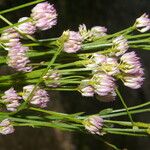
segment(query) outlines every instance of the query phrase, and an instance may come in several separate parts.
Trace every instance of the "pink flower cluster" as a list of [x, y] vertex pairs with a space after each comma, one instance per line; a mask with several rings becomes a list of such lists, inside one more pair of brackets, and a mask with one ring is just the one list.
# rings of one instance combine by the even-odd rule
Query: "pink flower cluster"
[[75, 53], [81, 49], [82, 39], [81, 35], [77, 32], [71, 31], [66, 31], [66, 33], [68, 37], [68, 38], [64, 43], [64, 51], [68, 53]]
[[143, 33], [147, 31], [150, 30], [150, 18], [149, 17], [145, 12], [141, 17], [137, 18], [136, 21], [135, 25], [138, 31], [141, 31], [139, 32]]
[[30, 101], [30, 103], [36, 106], [43, 108], [47, 106], [47, 102], [49, 101], [49, 97], [47, 92], [43, 89], [40, 89], [38, 86], [34, 91], [35, 86], [33, 85], [28, 85], [24, 87], [23, 88], [23, 99], [26, 100], [27, 100], [32, 91], [33, 90], [34, 90], [33, 95]]
[[28, 48], [23, 46], [21, 42], [20, 43], [20, 38], [23, 38], [25, 34], [26, 35], [31, 35], [35, 33], [37, 29], [37, 28], [41, 30], [45, 30], [49, 29], [56, 24], [57, 20], [57, 15], [56, 11], [53, 6], [47, 2], [43, 2], [36, 5], [32, 10], [31, 16], [32, 18], [27, 17], [23, 17], [18, 20], [18, 22], [22, 24], [19, 24], [16, 29], [10, 28], [4, 31], [3, 32], [0, 39], [1, 39], [4, 44], [6, 50], [8, 50], [8, 65], [13, 68], [17, 71], [29, 72], [32, 71], [32, 68], [28, 66], [28, 64], [30, 61], [27, 56], [26, 54], [28, 50]]
[[2, 102], [5, 104], [8, 111], [15, 111], [18, 109], [16, 108], [20, 106], [20, 101], [22, 98], [18, 95], [14, 89], [15, 88], [10, 88], [9, 90], [5, 91], [4, 96], [2, 96]]
[[14, 132], [14, 128], [9, 119], [5, 119], [1, 122], [0, 123], [0, 133], [4, 135], [10, 134]]
[[60, 83], [59, 81], [61, 76], [60, 73], [56, 70], [50, 70], [52, 69], [48, 70], [48, 71], [44, 77], [43, 75], [43, 79], [46, 85], [46, 86], [51, 87], [57, 87], [61, 84]]
[[79, 25], [79, 32], [82, 37], [84, 41], [93, 41], [95, 39], [106, 35], [107, 29], [104, 27], [100, 26], [96, 26], [92, 27], [89, 31], [87, 28], [85, 24], [81, 24], [83, 25]]
[[34, 22], [36, 27], [40, 30], [46, 30], [51, 28], [55, 25], [57, 24], [57, 13], [53, 5], [52, 5], [47, 2], [42, 2], [44, 3], [40, 3], [35, 6], [32, 10], [31, 17], [32, 18]]
[[141, 87], [143, 83], [144, 79], [144, 72], [142, 66], [140, 62], [140, 58], [137, 56], [135, 52], [131, 52], [125, 53], [128, 49], [128, 45], [126, 39], [122, 36], [121, 36], [117, 38], [112, 42], [116, 45], [114, 46], [113, 44], [113, 50], [115, 51], [110, 51], [110, 54], [104, 55], [97, 53], [92, 54], [90, 58], [88, 58], [88, 63], [84, 65], [88, 68], [92, 70], [93, 74], [92, 78], [87, 80], [83, 80], [81, 81], [81, 85], [79, 86], [79, 90], [83, 96], [94, 96], [94, 94], [96, 94], [103, 97], [105, 96], [110, 98], [111, 96], [113, 101], [116, 95], [115, 90], [115, 81], [119, 79], [124, 83], [124, 85], [133, 89], [136, 89]]
[[104, 120], [103, 122], [103, 119], [99, 116], [94, 115], [92, 116], [91, 116], [84, 120], [83, 124], [84, 124], [86, 130], [87, 130], [92, 134], [96, 134], [101, 135], [105, 134], [101, 131], [102, 129]]

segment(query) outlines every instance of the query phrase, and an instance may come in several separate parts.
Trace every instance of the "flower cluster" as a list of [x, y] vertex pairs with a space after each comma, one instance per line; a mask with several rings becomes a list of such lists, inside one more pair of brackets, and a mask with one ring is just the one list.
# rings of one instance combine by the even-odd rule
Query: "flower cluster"
[[145, 12], [142, 16], [136, 19], [135, 25], [138, 31], [140, 31], [142, 33], [147, 31], [150, 30], [150, 18], [149, 17]]
[[57, 20], [57, 15], [56, 11], [53, 6], [47, 2], [43, 2], [38, 4], [32, 9], [31, 18], [27, 17], [23, 17], [18, 20], [19, 23], [22, 23], [13, 29], [13, 27], [3, 31], [3, 32], [0, 39], [4, 45], [6, 50], [8, 50], [8, 65], [13, 68], [17, 71], [30, 72], [32, 71], [32, 68], [28, 66], [28, 64], [30, 61], [26, 54], [29, 49], [28, 47], [24, 47], [20, 41], [20, 38], [22, 38], [27, 35], [31, 35], [35, 33], [38, 27], [39, 30], [45, 30], [49, 29], [56, 24]]
[[32, 99], [31, 97], [30, 103], [36, 106], [43, 108], [47, 106], [47, 102], [49, 101], [49, 97], [47, 92], [43, 89], [41, 89], [38, 87], [35, 89], [34, 90], [35, 86], [33, 85], [28, 85], [24, 87], [23, 88], [23, 98], [25, 101], [29, 99], [28, 98], [32, 91], [34, 91], [33, 94]]
[[60, 84], [59, 79], [60, 81], [61, 76], [59, 72], [57, 70], [53, 70], [49, 69], [45, 76], [43, 76], [43, 79], [46, 85], [46, 86], [51, 87], [58, 87]]
[[86, 130], [88, 130], [91, 134], [95, 134], [102, 135], [105, 133], [101, 131], [102, 129], [104, 120], [99, 116], [94, 115], [92, 116], [91, 116], [84, 120], [83, 124], [84, 124]]
[[116, 95], [115, 90], [115, 82], [117, 79], [121, 79], [125, 86], [135, 89], [139, 88], [142, 86], [144, 79], [144, 72], [139, 59], [135, 52], [131, 52], [125, 53], [126, 52], [128, 48], [128, 44], [126, 39], [122, 36], [120, 36], [113, 40], [113, 45], [111, 51], [105, 55], [104, 54], [96, 53], [92, 54], [88, 60], [88, 64], [87, 62], [86, 67], [92, 70], [93, 74], [92, 78], [87, 80], [82, 81], [80, 87], [79, 85], [79, 90], [83, 96], [94, 96], [94, 94], [96, 94], [100, 96], [103, 96], [112, 97], [112, 101]]
[[22, 99], [17, 93], [14, 89], [15, 88], [10, 88], [9, 90], [5, 91], [4, 96], [2, 96], [2, 102], [5, 104], [8, 111], [16, 111], [18, 106], [20, 106], [20, 100]]
[[0, 133], [4, 135], [10, 134], [14, 132], [14, 128], [9, 119], [5, 119], [1, 122], [0, 123]]
[[89, 31], [87, 28], [85, 24], [81, 24], [83, 25], [79, 25], [79, 32], [82, 37], [84, 41], [93, 41], [95, 39], [106, 35], [107, 29], [104, 27], [100, 26], [96, 26], [92, 27]]
[[64, 51], [68, 53], [75, 53], [81, 49], [82, 39], [81, 35], [77, 32], [73, 31], [66, 31], [66, 33], [64, 34], [66, 34], [68, 38], [67, 39], [64, 43]]
[[36, 27], [40, 30], [46, 30], [52, 28], [55, 24], [56, 26], [57, 20], [57, 14], [55, 9], [53, 5], [52, 5], [47, 2], [42, 2], [44, 3], [40, 3], [35, 6], [32, 10], [31, 17], [32, 18], [34, 22]]

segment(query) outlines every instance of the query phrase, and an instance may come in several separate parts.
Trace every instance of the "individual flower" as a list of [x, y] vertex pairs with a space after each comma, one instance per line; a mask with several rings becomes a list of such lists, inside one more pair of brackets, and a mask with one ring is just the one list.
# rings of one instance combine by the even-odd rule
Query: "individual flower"
[[9, 90], [5, 91], [4, 96], [2, 96], [2, 100], [6, 106], [7, 110], [10, 111], [16, 111], [17, 109], [20, 105], [20, 100], [22, 99], [17, 93], [14, 89], [15, 88], [10, 88]]
[[18, 71], [29, 72], [31, 72], [32, 71], [32, 67], [26, 65], [30, 62], [30, 61], [26, 54], [27, 50], [28, 52], [28, 47], [23, 46], [21, 43], [18, 43], [18, 44], [14, 46], [11, 50], [8, 51], [8, 63], [7, 61], [8, 66], [9, 66], [13, 68]]
[[19, 43], [20, 39], [19, 40], [20, 35], [19, 34], [15, 29], [11, 28], [4, 30], [2, 34], [1, 35], [0, 39], [6, 48], [6, 50], [10, 50], [11, 48]]
[[48, 71], [44, 77], [43, 75], [43, 79], [46, 85], [46, 86], [51, 87], [57, 87], [61, 84], [60, 83], [59, 81], [61, 76], [60, 73], [56, 70], [48, 70]]
[[145, 13], [140, 17], [138, 19], [137, 17], [135, 25], [138, 31], [141, 31], [139, 32], [143, 33], [149, 30], [150, 28], [150, 20], [149, 16]]
[[90, 30], [88, 30], [85, 24], [81, 24], [83, 25], [79, 25], [79, 32], [82, 37], [84, 41], [92, 41], [96, 38], [98, 38], [106, 35], [107, 29], [105, 27], [97, 26], [92, 27]]
[[91, 28], [91, 32], [94, 38], [98, 38], [106, 35], [107, 29], [105, 27], [99, 26], [95, 26]]
[[120, 36], [116, 38], [112, 41], [114, 48], [115, 52], [114, 50], [114, 53], [109, 53], [114, 55], [116, 56], [119, 56], [124, 54], [128, 49], [129, 48], [127, 40], [121, 35], [122, 36]]
[[138, 57], [134, 51], [126, 53], [125, 54], [121, 56], [120, 60], [121, 62], [120, 61], [120, 65], [119, 67], [121, 71], [125, 73], [132, 74], [138, 73], [141, 68], [140, 58]]
[[95, 94], [96, 93], [100, 96], [106, 96], [114, 92], [115, 88], [115, 79], [112, 77], [104, 73], [102, 73], [98, 72], [100, 73], [95, 73], [91, 80], [91, 83], [95, 90]]
[[35, 88], [35, 85], [28, 85], [24, 87], [23, 88], [23, 98], [25, 101], [28, 100], [29, 97], [32, 91], [33, 91], [33, 95], [29, 102], [34, 105], [42, 108], [46, 107], [49, 100], [49, 97], [47, 91], [46, 91], [43, 89], [41, 89], [38, 87]]
[[5, 119], [1, 122], [0, 123], [0, 133], [4, 135], [10, 134], [14, 132], [14, 128], [11, 123], [9, 119]]
[[138, 73], [131, 75], [133, 74], [125, 74], [122, 79], [123, 82], [125, 86], [129, 87], [133, 89], [137, 89], [141, 87], [144, 81], [144, 76], [143, 78], [144, 74], [142, 67], [140, 70], [139, 68], [139, 72], [136, 72]]
[[79, 33], [81, 36], [84, 42], [85, 41], [92, 41], [93, 39], [92, 35], [93, 37], [93, 35], [91, 31], [87, 29], [86, 25], [84, 24], [80, 25], [79, 26]]
[[23, 21], [28, 20], [28, 21], [23, 23], [19, 25], [18, 24], [18, 29], [24, 34], [31, 35], [35, 33], [36, 29], [36, 27], [31, 20], [29, 21], [29, 17], [23, 17], [19, 19], [18, 22], [22, 22]]
[[67, 31], [66, 35], [67, 34], [68, 34], [68, 38], [64, 43], [64, 51], [68, 53], [75, 53], [81, 49], [82, 39], [82, 38], [78, 32], [71, 31]]
[[34, 22], [36, 27], [40, 30], [46, 30], [51, 28], [55, 25], [57, 24], [57, 13], [54, 7], [54, 6], [47, 2], [42, 2], [44, 3], [40, 3], [35, 6], [32, 10], [31, 17], [32, 18]]
[[91, 116], [84, 120], [83, 124], [84, 124], [86, 130], [88, 130], [91, 134], [95, 134], [102, 135], [105, 133], [101, 131], [103, 130], [102, 129], [104, 121], [103, 118], [99, 117], [101, 116], [94, 115], [92, 116]]
[[90, 85], [89, 84], [90, 80], [82, 80], [80, 85], [79, 88], [80, 93], [81, 91], [82, 96], [91, 97], [95, 96], [94, 95], [94, 88]]
[[119, 68], [118, 67], [119, 65], [116, 58], [107, 57], [105, 61], [101, 63], [100, 70], [104, 71], [106, 74], [111, 75], [115, 75], [119, 73]]

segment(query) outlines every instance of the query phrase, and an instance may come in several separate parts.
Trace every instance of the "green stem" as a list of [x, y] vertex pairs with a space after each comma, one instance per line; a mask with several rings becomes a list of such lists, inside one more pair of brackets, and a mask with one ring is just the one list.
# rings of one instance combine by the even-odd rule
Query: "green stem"
[[131, 115], [125, 102], [122, 96], [117, 88], [115, 90], [122, 103], [126, 110], [130, 120], [132, 124], [133, 126], [134, 124], [134, 123]]

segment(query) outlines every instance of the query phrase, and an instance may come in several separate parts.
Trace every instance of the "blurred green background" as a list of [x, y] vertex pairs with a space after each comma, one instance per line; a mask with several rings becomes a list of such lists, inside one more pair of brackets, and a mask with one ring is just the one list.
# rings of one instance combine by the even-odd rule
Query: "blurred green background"
[[[63, 31], [68, 29], [73, 30], [78, 30], [78, 25], [84, 23], [89, 28], [96, 25], [106, 26], [108, 29], [108, 33], [112, 33], [125, 28], [133, 24], [136, 18], [143, 14], [145, 12], [149, 13], [150, 5], [150, 0], [49, 0], [50, 3], [54, 3], [58, 13], [58, 24], [52, 29], [38, 34], [39, 38], [54, 37], [61, 35]], [[55, 129], [35, 129], [24, 127], [26, 128], [17, 128], [14, 134], [15, 135], [3, 136], [0, 135], [0, 150], [111, 150], [111, 149], [98, 140], [91, 136], [86, 135], [82, 135], [79, 133], [65, 133]], [[67, 92], [55, 92], [51, 94], [52, 100], [49, 105], [49, 109], [62, 112], [71, 113], [79, 112], [80, 111], [88, 113], [95, 113], [99, 111], [104, 108], [110, 107], [117, 108], [121, 107], [121, 103], [117, 100], [114, 102], [104, 104], [93, 98], [85, 98], [81, 97], [79, 93]], [[150, 88], [150, 65], [149, 61], [150, 53], [146, 51], [139, 50], [137, 52], [142, 58], [143, 65], [145, 69], [146, 79], [143, 88], [135, 91], [124, 87], [120, 87], [123, 94], [127, 102], [128, 106], [131, 106], [145, 102], [150, 100], [149, 90]], [[121, 136], [106, 136], [106, 139], [122, 148], [127, 148], [130, 150], [150, 150], [150, 138], [141, 138]], [[9, 13], [5, 14], [4, 16], [14, 23], [21, 17], [30, 15], [30, 11], [33, 6]], [[33, 0], [0, 0], [0, 10], [2, 10], [17, 6], [31, 1]], [[134, 119], [140, 121], [145, 121], [150, 122], [149, 114], [144, 114], [135, 116]], [[0, 28], [6, 25], [4, 22], [0, 21]], [[126, 117], [122, 117], [121, 120], [126, 120]]]

